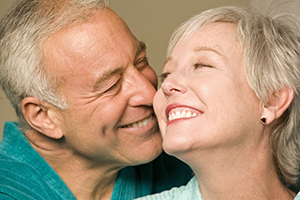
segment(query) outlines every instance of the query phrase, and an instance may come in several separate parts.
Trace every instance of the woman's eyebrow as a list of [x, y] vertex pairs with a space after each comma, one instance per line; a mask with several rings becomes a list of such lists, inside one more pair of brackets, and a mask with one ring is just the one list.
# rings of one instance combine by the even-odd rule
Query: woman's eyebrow
[[217, 49], [205, 46], [199, 46], [195, 48], [194, 47], [194, 52], [206, 51], [210, 51], [215, 53], [223, 57], [225, 56], [219, 51]]

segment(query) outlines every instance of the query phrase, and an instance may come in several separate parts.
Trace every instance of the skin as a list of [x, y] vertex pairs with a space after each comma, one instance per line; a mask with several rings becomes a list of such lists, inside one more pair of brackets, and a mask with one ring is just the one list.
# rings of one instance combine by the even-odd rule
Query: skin
[[[213, 23], [200, 28], [192, 37], [177, 44], [166, 62], [162, 76], [164, 80], [154, 99], [154, 108], [157, 115], [163, 138], [163, 147], [166, 152], [177, 157], [187, 163], [194, 171], [198, 179], [203, 199], [291, 199], [296, 196], [279, 181], [273, 161], [270, 146], [270, 129], [272, 120], [279, 117], [282, 110], [274, 106], [266, 108], [251, 89], [247, 82], [243, 67], [243, 49], [235, 35], [236, 25], [229, 23]], [[191, 113], [185, 116], [169, 118], [169, 113]], [[265, 126], [259, 121], [262, 116], [267, 116], [268, 122]], [[269, 105], [279, 105], [281, 96]], [[284, 109], [290, 104], [285, 105]]]
[[[27, 133], [29, 139], [35, 148], [57, 172], [67, 184], [77, 199], [110, 199], [116, 177], [119, 170], [127, 166], [137, 165], [151, 161], [161, 153], [161, 138], [152, 106], [153, 97], [156, 91], [157, 79], [155, 72], [148, 63], [144, 46], [132, 34], [127, 26], [119, 16], [108, 8], [96, 14], [89, 22], [62, 29], [49, 38], [44, 45], [44, 58], [48, 73], [54, 75], [59, 81], [59, 91], [67, 101], [68, 109], [62, 111], [45, 102], [41, 102], [32, 97], [26, 99], [22, 102], [24, 114], [31, 125], [40, 132], [32, 131]], [[148, 118], [150, 119], [143, 125], [132, 127], [134, 123], [143, 121]]]

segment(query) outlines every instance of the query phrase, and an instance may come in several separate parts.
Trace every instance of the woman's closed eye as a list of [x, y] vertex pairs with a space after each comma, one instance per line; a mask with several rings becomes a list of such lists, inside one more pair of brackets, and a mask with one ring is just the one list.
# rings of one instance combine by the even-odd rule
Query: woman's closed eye
[[164, 80], [172, 73], [168, 72], [164, 72], [166, 73], [163, 73], [159, 76], [161, 83], [165, 81]]
[[193, 65], [194, 69], [202, 68], [205, 67], [212, 68], [212, 66], [208, 64], [200, 63], [196, 63], [194, 64]]

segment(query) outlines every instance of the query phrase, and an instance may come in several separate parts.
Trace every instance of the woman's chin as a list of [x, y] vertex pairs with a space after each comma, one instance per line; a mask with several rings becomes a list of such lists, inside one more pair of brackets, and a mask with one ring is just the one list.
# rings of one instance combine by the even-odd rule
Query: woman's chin
[[175, 140], [164, 140], [162, 145], [165, 152], [170, 155], [180, 158], [180, 155], [184, 154], [191, 151], [191, 145], [186, 142]]

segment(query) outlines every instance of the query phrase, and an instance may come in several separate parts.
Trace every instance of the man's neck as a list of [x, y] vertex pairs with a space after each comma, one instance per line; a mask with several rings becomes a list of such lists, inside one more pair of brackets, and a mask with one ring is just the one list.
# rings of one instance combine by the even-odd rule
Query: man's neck
[[[103, 200], [107, 200], [111, 199], [112, 194], [115, 182], [119, 170], [112, 170], [96, 168], [94, 169], [84, 169], [78, 163], [76, 168], [75, 163], [72, 165], [66, 165], [57, 169], [54, 168], [70, 189], [78, 200], [95, 199]], [[71, 170], [69, 169], [74, 168]]]
[[90, 162], [88, 159], [78, 155], [64, 148], [60, 141], [53, 140], [37, 133], [30, 133], [30, 136], [27, 136], [30, 143], [33, 147], [47, 162], [58, 174], [69, 188], [77, 199], [80, 200], [96, 199], [99, 200], [109, 200], [111, 197], [115, 182], [119, 171], [122, 167], [120, 167], [109, 165], [105, 165], [102, 163]]

